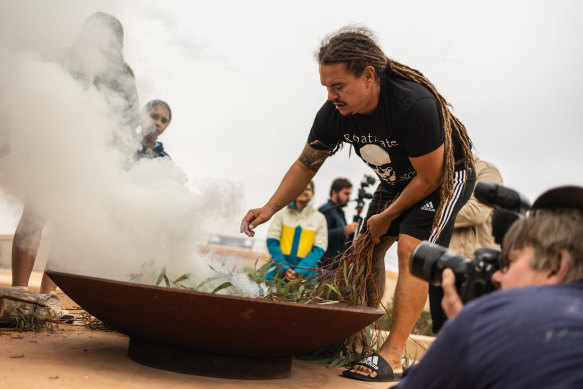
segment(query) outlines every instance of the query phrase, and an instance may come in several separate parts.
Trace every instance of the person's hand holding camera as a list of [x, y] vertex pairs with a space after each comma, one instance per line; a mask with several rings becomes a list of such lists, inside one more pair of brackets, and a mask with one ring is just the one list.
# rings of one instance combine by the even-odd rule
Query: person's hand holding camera
[[442, 279], [441, 284], [444, 294], [441, 305], [445, 313], [449, 319], [453, 318], [463, 308], [463, 304], [461, 298], [458, 293], [456, 289], [455, 280], [455, 274], [450, 268], [446, 268], [442, 273]]
[[353, 222], [349, 224], [347, 224], [344, 228], [344, 234], [347, 235], [353, 235], [356, 231], [358, 227], [358, 223], [357, 222]]

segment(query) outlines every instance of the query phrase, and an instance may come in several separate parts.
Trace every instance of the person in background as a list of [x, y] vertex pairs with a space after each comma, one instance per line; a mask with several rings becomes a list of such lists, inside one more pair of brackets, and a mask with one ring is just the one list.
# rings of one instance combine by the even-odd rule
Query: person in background
[[338, 265], [338, 257], [347, 249], [348, 245], [357, 229], [358, 223], [353, 221], [349, 225], [346, 221], [345, 215], [342, 208], [346, 207], [350, 199], [352, 192], [352, 184], [347, 178], [336, 178], [332, 183], [330, 191], [330, 197], [327, 203], [321, 206], [319, 210], [326, 217], [328, 233], [328, 247], [320, 263], [321, 268], [327, 272], [331, 272], [335, 271]]
[[142, 119], [140, 135], [142, 139], [141, 143], [142, 147], [137, 154], [137, 158], [147, 158], [170, 157], [163, 147], [163, 143], [158, 141], [158, 137], [166, 130], [169, 125], [172, 118], [172, 112], [169, 106], [165, 101], [159, 100], [152, 100], [145, 105], [142, 112]]
[[275, 265], [266, 275], [266, 281], [271, 281], [275, 276], [290, 281], [300, 278], [307, 279], [316, 273], [319, 262], [327, 248], [328, 235], [326, 225], [326, 220], [323, 214], [314, 209], [309, 203], [314, 194], [314, 183], [310, 182], [296, 200], [274, 215], [267, 231], [267, 248]]
[[442, 303], [449, 318], [434, 342], [420, 361], [409, 368], [396, 388], [459, 389], [484, 388], [583, 388], [583, 280], [583, 187], [559, 187], [547, 191], [536, 200], [528, 217], [515, 221], [504, 237], [499, 270], [492, 275], [492, 283], [500, 289], [471, 301], [464, 306], [456, 289], [454, 272], [446, 268], [442, 274], [442, 285], [445, 296]]
[[[449, 246], [450, 250], [463, 257], [469, 259], [474, 259], [474, 253], [477, 248], [488, 248], [499, 249], [499, 245], [494, 240], [492, 233], [492, 217], [494, 212], [493, 208], [478, 201], [473, 193], [467, 203], [462, 207], [455, 220], [454, 228]], [[483, 182], [488, 182], [503, 185], [503, 179], [497, 167], [492, 163], [482, 160], [475, 156], [476, 174], [476, 183]], [[434, 297], [430, 299], [432, 322], [433, 320], [433, 330], [436, 334], [447, 318], [441, 307], [441, 301], [443, 297], [443, 290], [438, 287], [431, 287], [429, 292]]]
[[[113, 121], [121, 130], [131, 134], [131, 129], [137, 126], [139, 104], [137, 90], [133, 73], [123, 58], [123, 27], [118, 19], [108, 14], [98, 12], [88, 17], [84, 22], [79, 36], [73, 46], [56, 51], [48, 58], [56, 62], [86, 88], [95, 87], [110, 108]], [[42, 233], [46, 220], [32, 204], [25, 202], [23, 213], [14, 234], [12, 249], [12, 289], [27, 290], [39, 247]], [[45, 301], [54, 319], [70, 320], [74, 317], [63, 308], [55, 291], [57, 286], [44, 272], [39, 292], [46, 295]]]

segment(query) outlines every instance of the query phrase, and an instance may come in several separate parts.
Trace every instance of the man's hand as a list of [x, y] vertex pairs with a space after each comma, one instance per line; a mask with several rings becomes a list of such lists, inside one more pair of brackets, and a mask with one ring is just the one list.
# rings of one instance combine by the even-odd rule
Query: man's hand
[[442, 282], [441, 284], [444, 294], [441, 305], [448, 318], [453, 318], [463, 308], [463, 304], [455, 286], [455, 274], [451, 269], [447, 268], [442, 272]]
[[253, 237], [255, 234], [253, 230], [256, 227], [266, 222], [273, 216], [273, 212], [267, 210], [265, 206], [262, 208], [249, 210], [245, 217], [243, 219], [240, 228], [240, 232], [245, 234], [250, 237]]
[[291, 281], [297, 279], [297, 273], [293, 270], [289, 268], [284, 272], [283, 277], [283, 278], [289, 281]]
[[392, 221], [389, 217], [382, 213], [371, 216], [367, 222], [367, 230], [371, 235], [373, 243], [376, 244], [380, 243], [380, 236], [386, 233]]
[[349, 224], [347, 224], [344, 228], [344, 234], [347, 235], [353, 235], [356, 231], [358, 227], [358, 223], [357, 222], [353, 222]]

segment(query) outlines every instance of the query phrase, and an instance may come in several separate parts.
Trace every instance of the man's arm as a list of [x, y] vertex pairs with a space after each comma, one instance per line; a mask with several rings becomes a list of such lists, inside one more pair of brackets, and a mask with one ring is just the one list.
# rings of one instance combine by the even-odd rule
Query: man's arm
[[[454, 228], [460, 228], [480, 225], [486, 223], [492, 211], [492, 208], [480, 202], [479, 202], [473, 194], [466, 204], [461, 209], [456, 218]], [[500, 173], [494, 165], [478, 160], [476, 162], [477, 172], [476, 183], [481, 182], [490, 182], [502, 185], [503, 181]]]
[[322, 165], [326, 158], [330, 155], [329, 151], [323, 150], [318, 150], [306, 144], [298, 160], [293, 164], [285, 175], [279, 186], [268, 202], [261, 208], [249, 210], [241, 222], [240, 232], [244, 233], [249, 236], [254, 236], [253, 229], [269, 220], [275, 213], [294, 200], [299, 196]]
[[280, 240], [273, 238], [268, 238], [266, 242], [269, 253], [274, 261], [274, 264], [280, 268], [280, 272], [282, 273], [289, 268], [289, 264], [287, 264], [286, 259], [280, 248]]
[[417, 174], [404, 189], [398, 198], [393, 201], [389, 207], [379, 214], [371, 217], [367, 223], [367, 227], [371, 234], [374, 244], [379, 243], [379, 237], [387, 231], [391, 222], [405, 211], [437, 189], [440, 185], [442, 176], [442, 169], [444, 162], [444, 146], [443, 144], [435, 150], [427, 154], [413, 158], [409, 158]]
[[481, 225], [487, 222], [489, 216], [492, 212], [492, 208], [480, 202], [472, 195], [465, 205], [462, 208], [458, 214], [455, 220], [454, 228], [461, 228]]

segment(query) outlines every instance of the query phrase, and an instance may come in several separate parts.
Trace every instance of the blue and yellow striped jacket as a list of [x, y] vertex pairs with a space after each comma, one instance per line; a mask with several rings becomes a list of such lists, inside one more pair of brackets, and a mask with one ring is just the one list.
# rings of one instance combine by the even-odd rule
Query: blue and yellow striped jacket
[[304, 279], [315, 273], [319, 261], [327, 248], [328, 237], [326, 220], [323, 214], [309, 205], [299, 212], [294, 202], [278, 212], [273, 216], [267, 232], [267, 247], [277, 267], [266, 275], [266, 280], [271, 280], [278, 271], [281, 275], [288, 267], [301, 274]]

